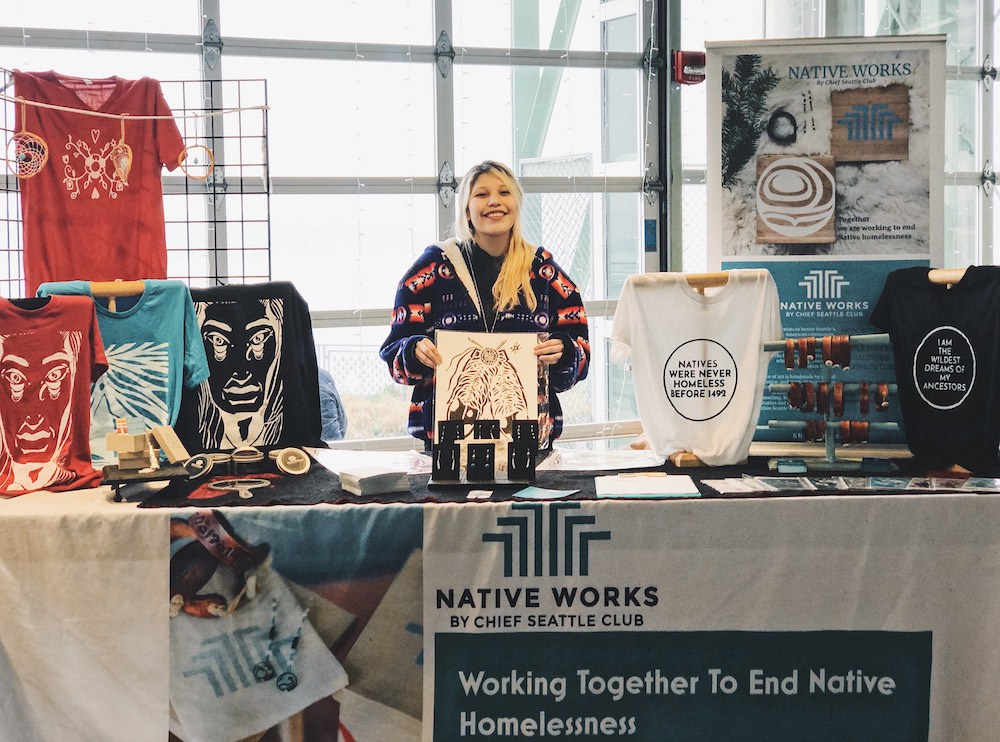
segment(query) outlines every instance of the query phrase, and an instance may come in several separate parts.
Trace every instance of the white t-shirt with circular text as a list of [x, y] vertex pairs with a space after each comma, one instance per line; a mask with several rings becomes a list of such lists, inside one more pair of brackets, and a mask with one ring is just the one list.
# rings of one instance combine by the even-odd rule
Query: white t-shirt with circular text
[[612, 330], [612, 362], [622, 362], [631, 354], [636, 401], [644, 431], [651, 448], [660, 456], [689, 450], [710, 466], [733, 464], [746, 459], [761, 406], [770, 353], [763, 350], [763, 343], [782, 338], [780, 308], [775, 282], [767, 269], [735, 269], [729, 271], [726, 285], [705, 290], [704, 296], [693, 288], [682, 273], [657, 273], [632, 275], [625, 283], [615, 313]]

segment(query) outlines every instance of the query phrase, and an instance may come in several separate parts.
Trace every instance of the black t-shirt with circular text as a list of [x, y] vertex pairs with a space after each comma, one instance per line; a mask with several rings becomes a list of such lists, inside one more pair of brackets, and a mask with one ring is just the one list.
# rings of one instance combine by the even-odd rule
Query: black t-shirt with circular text
[[927, 267], [904, 268], [890, 273], [870, 318], [871, 324], [890, 333], [899, 397], [908, 446], [918, 461], [931, 468], [958, 464], [977, 473], [996, 473], [1000, 443], [1000, 392], [997, 385], [997, 373], [1000, 368], [1000, 266], [974, 266], [967, 269], [962, 279], [951, 287], [930, 282]]

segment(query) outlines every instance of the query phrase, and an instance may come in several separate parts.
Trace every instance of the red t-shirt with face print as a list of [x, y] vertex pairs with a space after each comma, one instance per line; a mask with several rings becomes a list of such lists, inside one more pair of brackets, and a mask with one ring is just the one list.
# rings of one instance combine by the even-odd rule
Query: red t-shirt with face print
[[44, 298], [0, 300], [0, 495], [11, 496], [42, 489], [55, 490], [79, 489], [96, 485], [101, 475], [91, 465], [90, 440], [90, 386], [108, 368], [92, 299], [80, 296], [53, 296]]
[[[61, 107], [57, 109], [30, 105], [17, 105], [17, 124], [46, 142], [49, 160], [35, 174], [20, 181], [24, 243], [24, 269], [28, 295], [33, 295], [38, 285], [49, 281], [166, 278], [167, 262], [161, 168], [175, 169], [184, 144], [174, 119], [123, 120], [121, 114], [136, 116], [172, 116], [156, 79], [125, 80], [121, 78], [83, 79], [47, 72], [14, 72], [15, 95], [26, 100]], [[126, 171], [116, 159], [124, 151], [131, 151], [131, 167]], [[79, 111], [110, 115], [90, 115]]]

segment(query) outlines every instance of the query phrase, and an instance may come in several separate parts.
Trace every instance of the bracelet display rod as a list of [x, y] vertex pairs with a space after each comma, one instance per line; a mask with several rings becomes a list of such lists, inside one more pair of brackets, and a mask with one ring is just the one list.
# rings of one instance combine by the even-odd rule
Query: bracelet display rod
[[889, 409], [890, 397], [898, 392], [896, 384], [882, 381], [840, 382], [834, 379], [835, 370], [850, 370], [852, 348], [875, 347], [889, 347], [889, 334], [867, 335], [831, 335], [820, 338], [812, 337], [790, 338], [764, 343], [764, 350], [770, 352], [784, 351], [784, 366], [790, 371], [810, 368], [817, 361], [822, 378], [818, 381], [776, 383], [768, 385], [768, 392], [786, 395], [789, 407], [805, 414], [816, 414], [820, 416], [804, 420], [768, 420], [768, 428], [801, 432], [805, 441], [825, 443], [825, 458], [822, 462], [798, 463], [801, 468], [843, 468], [852, 466], [836, 458], [838, 440], [841, 446], [868, 442], [870, 431], [898, 432], [898, 423], [864, 419], [871, 413], [883, 413]]

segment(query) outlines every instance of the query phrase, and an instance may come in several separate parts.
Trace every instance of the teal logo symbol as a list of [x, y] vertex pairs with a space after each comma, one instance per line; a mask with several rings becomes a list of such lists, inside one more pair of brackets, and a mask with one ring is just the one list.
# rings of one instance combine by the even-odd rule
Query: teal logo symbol
[[893, 137], [893, 127], [903, 123], [903, 119], [890, 109], [889, 105], [884, 103], [867, 105], [853, 105], [850, 112], [835, 122], [847, 128], [848, 141], [891, 141]]
[[823, 299], [841, 299], [843, 289], [851, 285], [849, 281], [835, 269], [810, 270], [798, 284], [806, 290], [806, 298], [810, 300]]
[[512, 508], [517, 514], [497, 517], [498, 530], [482, 533], [484, 543], [499, 543], [503, 546], [504, 577], [528, 577], [588, 575], [590, 567], [591, 544], [596, 541], [610, 541], [612, 531], [595, 529], [596, 516], [579, 514], [581, 503], [569, 502], [546, 505], [533, 503], [515, 504]]

